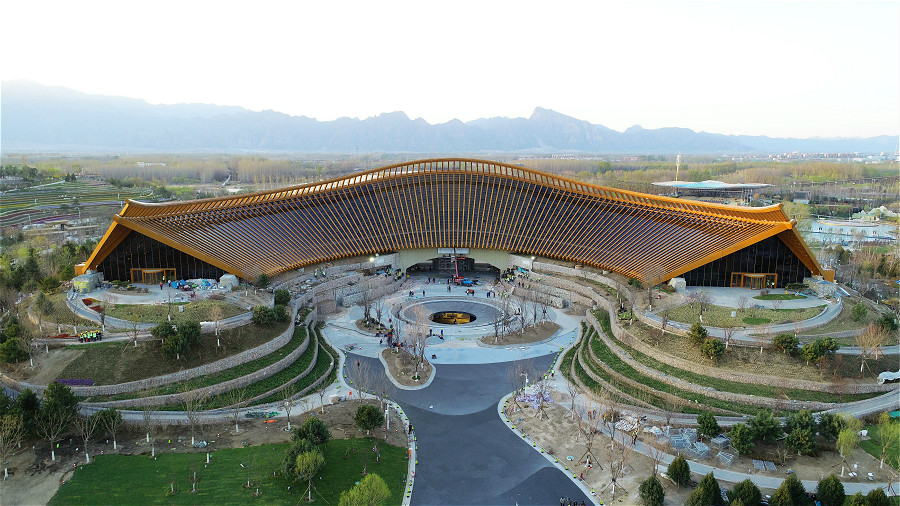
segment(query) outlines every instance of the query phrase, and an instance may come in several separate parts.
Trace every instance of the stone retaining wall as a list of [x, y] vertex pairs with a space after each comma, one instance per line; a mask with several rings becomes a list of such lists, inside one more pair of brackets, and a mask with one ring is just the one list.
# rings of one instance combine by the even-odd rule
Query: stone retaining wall
[[[620, 341], [640, 352], [654, 359], [676, 368], [685, 370], [702, 375], [735, 382], [765, 385], [769, 386], [827, 392], [860, 393], [885, 392], [891, 390], [896, 385], [883, 385], [873, 384], [837, 386], [833, 384], [731, 371], [705, 365], [671, 356], [658, 350], [632, 335], [622, 326], [618, 322], [608, 301], [603, 300], [598, 303], [599, 308], [607, 311], [610, 315], [610, 325], [614, 336]], [[630, 358], [630, 356], [615, 343], [610, 347], [618, 356], [625, 358], [634, 368], [646, 367]], [[588, 321], [597, 326], [598, 333], [602, 334], [602, 330], [593, 314], [588, 310]], [[669, 379], [668, 383], [681, 388], [680, 384], [671, 383], [672, 377], [664, 376]], [[831, 404], [819, 403], [826, 407], [820, 409], [827, 409]], [[698, 393], [708, 394], [709, 390], [704, 390]], [[812, 410], [815, 403], [810, 402], [809, 406]]]
[[241, 377], [184, 393], [179, 393], [145, 397], [115, 401], [108, 401], [92, 403], [83, 403], [83, 405], [103, 408], [112, 407], [122, 408], [167, 405], [182, 403], [185, 397], [194, 396], [198, 398], [216, 395], [247, 386], [255, 382], [260, 381], [280, 372], [295, 362], [307, 349], [311, 340], [308, 331], [306, 338], [302, 344], [282, 359], [268, 366]]
[[[296, 312], [300, 308], [295, 308], [292, 314], [291, 322], [286, 331], [277, 337], [259, 346], [220, 360], [174, 373], [120, 384], [95, 386], [78, 386], [72, 387], [73, 392], [79, 396], [112, 395], [149, 389], [168, 384], [210, 374], [255, 360], [276, 351], [286, 345], [292, 339]], [[0, 379], [4, 385], [21, 392], [28, 387], [40, 395], [47, 385], [36, 385], [15, 380], [3, 374]], [[318, 313], [316, 307], [312, 309], [304, 320], [303, 325], [307, 325], [316, 321]]]

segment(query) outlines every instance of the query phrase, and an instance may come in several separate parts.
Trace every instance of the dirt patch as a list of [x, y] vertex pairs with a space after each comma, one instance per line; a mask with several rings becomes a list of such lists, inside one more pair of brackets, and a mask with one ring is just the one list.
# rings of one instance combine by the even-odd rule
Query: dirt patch
[[561, 327], [554, 322], [546, 321], [532, 326], [528, 328], [522, 333], [514, 332], [497, 340], [493, 335], [486, 336], [481, 338], [481, 342], [488, 345], [507, 346], [511, 344], [524, 344], [542, 341], [550, 337], [558, 331]]
[[[550, 419], [541, 419], [536, 416], [538, 411], [523, 403], [519, 409], [508, 414], [510, 421], [541, 446], [553, 451], [554, 456], [566, 464], [579, 476], [583, 475], [586, 485], [593, 488], [608, 505], [612, 497], [607, 458], [610, 439], [600, 435], [594, 440], [592, 452], [599, 461], [599, 466], [595, 465], [591, 468], [582, 465], [579, 460], [585, 453], [585, 446], [576, 422], [570, 414], [571, 398], [568, 394], [554, 391], [550, 393], [554, 402], [544, 407]], [[715, 450], [711, 458], [701, 460], [705, 464], [744, 473], [782, 478], [791, 470], [802, 480], [817, 481], [830, 474], [841, 475], [841, 457], [833, 448], [834, 444], [820, 439], [818, 452], [813, 456], [798, 456], [785, 451], [781, 445], [763, 445], [756, 448], [753, 455], [738, 457], [731, 466], [725, 467], [718, 463]], [[617, 479], [616, 504], [640, 504], [638, 493], [639, 484], [651, 474], [654, 463], [653, 459], [637, 452], [631, 452], [626, 460], [625, 475]], [[857, 447], [848, 459], [845, 476], [852, 470], [863, 478], [846, 478], [841, 481], [868, 482], [867, 474], [872, 472], [874, 482], [889, 482], [892, 472], [887, 465], [883, 470], [879, 469], [879, 460]], [[665, 479], [660, 479], [666, 491], [666, 504], [684, 504], [692, 489], [678, 487]], [[763, 472], [753, 469], [752, 459], [762, 459], [776, 462], [777, 471]], [[638, 440], [647, 444], [656, 443], [652, 434], [641, 432]], [[724, 490], [732, 488], [734, 484], [719, 481]], [[702, 476], [693, 473], [694, 482], [698, 481]], [[772, 494], [772, 490], [763, 489], [763, 494]]]
[[424, 385], [428, 380], [433, 372], [433, 368], [426, 358], [419, 370], [420, 379], [414, 381], [413, 376], [415, 369], [415, 359], [411, 354], [404, 351], [398, 352], [396, 350], [386, 349], [381, 352], [382, 357], [388, 365], [389, 372], [394, 379], [402, 385], [412, 387]]
[[59, 378], [59, 374], [70, 363], [86, 351], [82, 349], [64, 348], [50, 349], [49, 353], [45, 352], [43, 346], [33, 354], [34, 362], [34, 367], [30, 367], [28, 361], [11, 366], [7, 372], [12, 376], [34, 384], [45, 385]]
[[[0, 494], [3, 498], [3, 504], [47, 504], [75, 468], [86, 461], [81, 441], [72, 434], [72, 438], [64, 437], [56, 451], [56, 461], [51, 461], [49, 446], [43, 441], [31, 442], [36, 446], [23, 445], [23, 450], [9, 459], [10, 477], [8, 481], [0, 481]], [[289, 441], [291, 433], [286, 431], [287, 421], [283, 417], [268, 425], [263, 419], [243, 419], [238, 422], [240, 432], [235, 433], [235, 422], [226, 420], [201, 426], [195, 429], [195, 440], [209, 442], [208, 448], [192, 448], [191, 443], [191, 431], [187, 425], [171, 425], [158, 429], [154, 437], [156, 452], [200, 453], [211, 452], [221, 448], [236, 448]], [[311, 416], [320, 417], [331, 430], [332, 438], [366, 437], [365, 431], [358, 429], [353, 420], [356, 409], [363, 404], [377, 404], [376, 401], [350, 401], [324, 406], [324, 414], [317, 406], [315, 415], [310, 411], [292, 412], [291, 425], [296, 426]], [[146, 440], [146, 433], [136, 426], [126, 427], [117, 434], [117, 449], [113, 450], [113, 441], [104, 437], [89, 445], [90, 456], [112, 453], [132, 455], [151, 453], [151, 446]], [[401, 419], [392, 411], [389, 432], [383, 428], [373, 431], [372, 436], [382, 438], [389, 444], [403, 447], [408, 443]]]

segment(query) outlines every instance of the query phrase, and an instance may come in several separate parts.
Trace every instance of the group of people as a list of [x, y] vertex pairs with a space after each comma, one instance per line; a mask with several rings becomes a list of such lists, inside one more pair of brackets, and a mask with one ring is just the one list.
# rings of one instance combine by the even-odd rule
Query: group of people
[[[562, 497], [560, 499], [560, 506], [578, 506], [578, 500]], [[585, 502], [582, 500], [580, 504], [580, 506], [585, 506]]]

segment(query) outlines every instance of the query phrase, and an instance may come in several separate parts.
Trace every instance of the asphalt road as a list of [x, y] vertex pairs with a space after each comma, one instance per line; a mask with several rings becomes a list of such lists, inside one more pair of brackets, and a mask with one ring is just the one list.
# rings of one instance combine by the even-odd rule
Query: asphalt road
[[[489, 364], [465, 364], [437, 365], [435, 378], [428, 387], [418, 390], [396, 390], [392, 396], [402, 407], [414, 428], [418, 450], [415, 486], [411, 500], [411, 505], [549, 505], [558, 504], [561, 496], [591, 503], [587, 496], [560, 470], [556, 468], [506, 427], [497, 414], [497, 402], [512, 389], [509, 373], [515, 361]], [[530, 360], [536, 374], [549, 368], [555, 355], [549, 355]], [[369, 360], [371, 370], [383, 375], [383, 368], [378, 360], [350, 354], [348, 362]], [[345, 368], [352, 380], [355, 368]]]

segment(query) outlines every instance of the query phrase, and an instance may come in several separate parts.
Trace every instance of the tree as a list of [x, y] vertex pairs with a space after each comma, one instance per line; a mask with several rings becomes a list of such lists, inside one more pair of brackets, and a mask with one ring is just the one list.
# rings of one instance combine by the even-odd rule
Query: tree
[[51, 450], [51, 460], [55, 461], [55, 451], [54, 444], [69, 427], [75, 416], [75, 412], [65, 408], [62, 404], [47, 402], [46, 398], [36, 419], [38, 433], [41, 438], [47, 440]]
[[853, 306], [851, 313], [851, 319], [856, 322], [858, 322], [864, 319], [866, 315], [868, 310], [864, 303], [860, 302]]
[[296, 476], [300, 479], [306, 480], [308, 484], [308, 501], [312, 502], [311, 492], [312, 490], [312, 480], [324, 464], [324, 456], [317, 449], [299, 454], [295, 462], [295, 470]]
[[25, 347], [22, 339], [18, 338], [11, 338], [0, 344], [0, 361], [8, 363], [17, 363], [20, 361], [24, 361], [29, 355]]
[[844, 506], [868, 506], [868, 502], [866, 496], [863, 495], [862, 492], [858, 492], [851, 496], [845, 501]]
[[236, 388], [229, 391], [226, 395], [231, 410], [235, 425], [235, 434], [240, 433], [239, 426], [239, 413], [248, 397], [247, 388]]
[[665, 496], [665, 492], [655, 473], [653, 473], [639, 485], [639, 495], [642, 501], [645, 506], [661, 506], [664, 504]]
[[90, 464], [90, 458], [88, 450], [88, 446], [90, 441], [96, 433], [100, 424], [99, 412], [87, 417], [76, 417], [75, 424], [79, 434], [82, 438], [86, 460], [86, 463]]
[[[216, 304], [210, 308], [209, 317], [214, 321], [215, 327], [215, 335], [218, 336], [219, 334], [219, 322], [224, 315], [224, 311], [220, 305]], [[219, 342], [217, 338], [217, 347], [219, 346]]]
[[386, 503], [390, 496], [390, 491], [387, 485], [381, 477], [373, 473], [369, 473], [361, 481], [350, 489], [341, 493], [338, 506], [382, 506]]
[[276, 322], [284, 322], [290, 319], [290, 316], [287, 311], [286, 306], [282, 305], [275, 305], [272, 309], [272, 313], [273, 317]]
[[177, 333], [168, 337], [163, 341], [162, 350], [165, 356], [171, 359], [180, 359], [180, 354], [188, 350], [189, 348], [189, 344], [182, 334]]
[[105, 430], [112, 436], [114, 444], [114, 449], [117, 449], [116, 435], [123, 422], [121, 413], [114, 407], [110, 407], [97, 413]]
[[178, 332], [182, 337], [188, 348], [193, 345], [199, 343], [201, 338], [201, 326], [199, 322], [195, 321], [181, 322], [178, 327]]
[[305, 419], [304, 423], [294, 429], [293, 440], [305, 439], [315, 446], [325, 446], [329, 440], [331, 435], [329, 430], [324, 422], [320, 418], [314, 417]]
[[856, 430], [852, 429], [842, 429], [838, 435], [836, 443], [836, 447], [842, 458], [842, 471], [841, 476], [843, 476], [846, 460], [851, 454], [858, 442], [858, 434]]
[[700, 346], [708, 336], [708, 331], [699, 322], [695, 322], [692, 326], [688, 334], [688, 336], [692, 343], [696, 346]]
[[869, 491], [870, 492], [866, 495], [866, 499], [868, 506], [889, 506], [890, 502], [888, 498], [883, 489], [877, 488]]
[[813, 342], [803, 345], [801, 350], [801, 354], [806, 361], [807, 366], [808, 364], [817, 362], [823, 355], [823, 353], [819, 346], [819, 342]]
[[367, 431], [367, 436], [369, 431], [378, 427], [384, 423], [384, 414], [376, 406], [370, 405], [363, 405], [358, 407], [355, 415], [354, 420], [358, 427]]
[[691, 481], [689, 464], [682, 455], [678, 455], [669, 465], [667, 471], [668, 477], [680, 487], [689, 485]]
[[880, 463], [880, 469], [883, 469], [885, 460], [888, 450], [896, 445], [900, 440], [900, 423], [893, 421], [888, 412], [884, 412], [879, 415], [877, 433], [875, 439], [882, 448]]
[[798, 343], [797, 337], [791, 333], [780, 333], [773, 338], [773, 343], [777, 349], [781, 350], [784, 354], [791, 353], [793, 354], [796, 350]]
[[773, 494], [769, 502], [769, 506], [795, 506], [792, 500], [789, 492], [783, 483]]
[[798, 428], [806, 429], [814, 433], [816, 426], [816, 422], [809, 410], [801, 410], [801, 411], [791, 414], [787, 417], [785, 425], [785, 432], [789, 434]]
[[732, 490], [733, 502], [739, 500], [746, 505], [751, 505], [755, 506], [759, 504], [762, 498], [761, 492], [756, 484], [748, 478], [736, 484]]
[[174, 336], [178, 333], [175, 328], [171, 323], [167, 322], [163, 322], [151, 329], [151, 334], [152, 336], [165, 342], [166, 339], [170, 337]]
[[258, 325], [271, 325], [277, 320], [273, 309], [266, 306], [258, 305], [253, 309], [252, 322]]
[[839, 415], [832, 413], [825, 413], [820, 416], [818, 424], [818, 431], [821, 436], [831, 441], [835, 442], [842, 427], [842, 419]]
[[814, 435], [811, 430], [804, 428], [796, 427], [787, 436], [785, 442], [785, 446], [790, 449], [796, 451], [798, 455], [802, 455], [812, 453], [816, 447], [814, 440]]
[[771, 412], [766, 411], [757, 415], [749, 421], [749, 426], [752, 430], [755, 438], [762, 441], [773, 442], [781, 436], [782, 431], [780, 422], [774, 418]]
[[256, 285], [257, 288], [266, 288], [270, 284], [271, 280], [269, 275], [265, 273], [261, 273], [257, 278]]
[[708, 412], [702, 412], [697, 418], [698, 425], [700, 434], [706, 437], [711, 438], [718, 436], [722, 431], [714, 416]]
[[712, 360], [717, 361], [720, 356], [725, 353], [725, 345], [719, 339], [713, 338], [705, 338], [699, 349], [703, 355]]
[[843, 506], [845, 499], [845, 491], [842, 483], [833, 473], [827, 477], [820, 480], [817, 486], [817, 496], [825, 506]]
[[286, 290], [282, 289], [274, 290], [274, 305], [280, 305], [287, 306], [290, 302], [290, 293]]
[[15, 452], [25, 433], [22, 414], [14, 413], [16, 414], [4, 414], [0, 419], [0, 462], [2, 462], [4, 467], [4, 480], [8, 478], [8, 473], [7, 464], [10, 456]]
[[27, 388], [19, 394], [10, 410], [10, 414], [16, 414], [22, 417], [23, 422], [24, 438], [30, 438], [37, 437], [37, 420], [41, 405], [38, 397], [35, 392]]
[[733, 425], [729, 433], [730, 441], [731, 446], [742, 455], [747, 455], [751, 453], [755, 445], [754, 438], [753, 429], [742, 423]]
[[888, 337], [882, 326], [873, 323], [868, 325], [864, 331], [855, 337], [855, 341], [860, 350], [860, 373], [862, 373], [866, 365], [866, 360], [871, 357], [877, 358], [881, 346]]
[[723, 506], [724, 502], [722, 496], [720, 487], [712, 472], [703, 477], [698, 486], [687, 499], [686, 506]]
[[306, 439], [296, 439], [296, 430], [294, 434], [295, 439], [292, 440], [288, 448], [285, 452], [285, 456], [283, 462], [283, 472], [288, 476], [296, 478], [295, 468], [297, 457], [301, 454], [318, 449], [319, 448]]
[[194, 389], [192, 384], [188, 383], [182, 387], [179, 397], [181, 401], [182, 406], [189, 423], [191, 434], [191, 445], [195, 445], [195, 433], [196, 427], [200, 419], [200, 411], [205, 400], [208, 394], [202, 390]]

